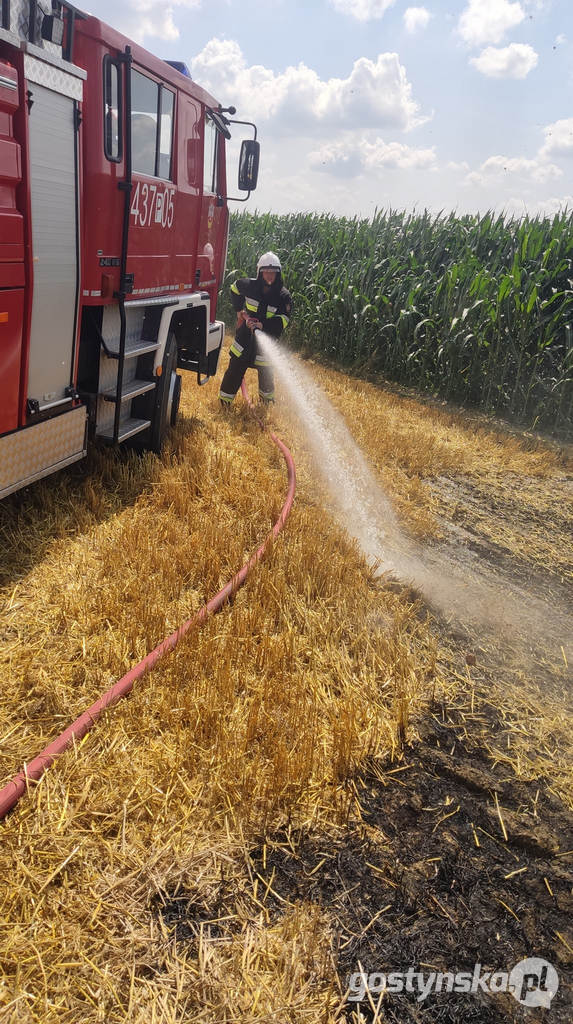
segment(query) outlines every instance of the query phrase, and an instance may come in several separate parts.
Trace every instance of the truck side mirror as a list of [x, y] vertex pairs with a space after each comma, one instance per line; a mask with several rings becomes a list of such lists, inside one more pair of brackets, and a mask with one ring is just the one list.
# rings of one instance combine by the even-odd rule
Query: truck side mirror
[[251, 191], [255, 189], [257, 184], [259, 166], [260, 146], [259, 142], [255, 140], [247, 139], [242, 142], [239, 161], [238, 182], [238, 187], [240, 191]]

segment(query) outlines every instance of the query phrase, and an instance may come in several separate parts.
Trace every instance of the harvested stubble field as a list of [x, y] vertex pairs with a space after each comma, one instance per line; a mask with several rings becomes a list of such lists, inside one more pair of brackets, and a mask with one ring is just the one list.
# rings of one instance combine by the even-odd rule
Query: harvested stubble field
[[[229, 1022], [522, 1021], [533, 1018], [509, 993], [435, 993], [418, 1002], [415, 991], [356, 1004], [344, 997], [350, 973], [399, 971], [509, 970], [524, 956], [543, 956], [557, 968], [561, 987], [544, 1019], [565, 1023], [572, 1015], [573, 704], [567, 650], [530, 632], [502, 635], [429, 608], [413, 589], [378, 573], [332, 517], [325, 493], [316, 485], [301, 426], [280, 399], [270, 418], [295, 455], [300, 484], [293, 512], [272, 553], [223, 612], [191, 634], [32, 789], [1, 827], [0, 1020], [22, 1024]], [[182, 419], [161, 458], [106, 451], [0, 505], [1, 765], [6, 781], [131, 665], [196, 609], [237, 570], [277, 518], [285, 489], [283, 461], [240, 401], [228, 416], [219, 413], [214, 388], [199, 389], [185, 376]], [[458, 562], [478, 559], [503, 592], [512, 585], [552, 610], [571, 602], [571, 453], [542, 441], [313, 364], [310, 369], [347, 421], [412, 539]]]

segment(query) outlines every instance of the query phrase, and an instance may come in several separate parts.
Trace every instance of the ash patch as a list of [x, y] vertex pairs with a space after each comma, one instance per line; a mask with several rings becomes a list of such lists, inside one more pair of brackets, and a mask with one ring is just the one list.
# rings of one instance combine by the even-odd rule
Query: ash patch
[[[152, 897], [150, 909], [155, 919], [162, 924], [167, 933], [177, 942], [189, 947], [196, 947], [202, 932], [209, 938], [224, 940], [241, 931], [241, 921], [253, 915], [254, 906], [242, 907], [242, 913], [237, 915], [238, 891], [235, 881], [221, 877], [219, 882], [211, 886], [208, 891], [190, 888], [179, 885], [171, 892], [160, 890]], [[245, 892], [241, 885], [240, 902], [244, 903]]]
[[[376, 764], [355, 783], [362, 824], [325, 837], [306, 832], [274, 836], [274, 842], [251, 852], [252, 867], [267, 886], [266, 906], [276, 915], [283, 913], [285, 902], [310, 901], [322, 906], [332, 920], [334, 953], [342, 991], [346, 990], [350, 975], [361, 968], [367, 973], [472, 971], [478, 962], [484, 971], [510, 971], [523, 957], [542, 957], [554, 965], [561, 982], [547, 1018], [556, 1024], [569, 1024], [573, 1014], [573, 968], [571, 921], [573, 917], [573, 814], [539, 782], [509, 781], [449, 725], [444, 728], [434, 721], [427, 726], [421, 743], [408, 751], [400, 767]], [[531, 1010], [520, 1005], [510, 993], [432, 993], [422, 1003], [406, 992], [383, 997], [379, 1019], [367, 1002], [346, 1004], [347, 1022], [383, 1020], [393, 1022], [518, 1022], [531, 1020]]]
[[[168, 945], [174, 941], [197, 958], [202, 937], [224, 943], [238, 938], [246, 926], [271, 926], [303, 903], [317, 905], [329, 921], [332, 957], [342, 994], [348, 990], [350, 975], [416, 971], [427, 977], [431, 972], [472, 973], [477, 963], [483, 972], [509, 972], [525, 957], [541, 957], [557, 969], [560, 987], [548, 1011], [533, 1011], [519, 1004], [509, 992], [431, 992], [419, 1002], [419, 990], [383, 995], [379, 1016], [368, 1002], [347, 1000], [338, 1019], [353, 1024], [420, 1022], [424, 1024], [524, 1024], [532, 1019], [567, 1024], [573, 1019], [573, 813], [551, 792], [546, 779], [529, 782], [506, 777], [502, 763], [493, 764], [475, 740], [468, 739], [466, 720], [452, 708], [447, 716], [427, 718], [419, 728], [420, 742], [406, 748], [400, 764], [372, 760], [348, 785], [354, 807], [349, 824], [326, 832], [313, 828], [283, 828], [262, 839], [234, 863], [229, 874], [155, 894], [150, 909]], [[491, 737], [505, 728], [494, 705], [481, 705], [481, 725]], [[160, 954], [144, 969], [151, 974], [162, 971]]]

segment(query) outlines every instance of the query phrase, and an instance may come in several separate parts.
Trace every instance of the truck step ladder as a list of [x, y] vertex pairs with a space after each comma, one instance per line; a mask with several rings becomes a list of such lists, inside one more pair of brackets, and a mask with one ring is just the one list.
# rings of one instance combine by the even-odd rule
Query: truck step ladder
[[[155, 381], [139, 380], [135, 379], [123, 385], [121, 393], [118, 401], [123, 402], [132, 399], [147, 392], [155, 389], [156, 385]], [[116, 403], [118, 399], [115, 386], [100, 393], [105, 401], [109, 402]]]
[[[145, 430], [151, 426], [151, 420], [133, 418], [129, 418], [120, 422], [119, 431], [117, 441], [122, 442], [135, 435]], [[98, 432], [97, 437], [104, 441], [114, 442], [114, 423]]]
[[[116, 337], [114, 341], [103, 343], [100, 366], [100, 388], [98, 392], [98, 424], [95, 436], [106, 443], [121, 443], [135, 435], [148, 429], [152, 420], [131, 415], [131, 400], [157, 389], [157, 380], [143, 379], [137, 376], [137, 361], [139, 357], [152, 355], [159, 347], [157, 342], [139, 337], [126, 340], [122, 357], [120, 339]], [[115, 406], [112, 419], [103, 411], [106, 406]], [[115, 414], [119, 405], [119, 415]]]

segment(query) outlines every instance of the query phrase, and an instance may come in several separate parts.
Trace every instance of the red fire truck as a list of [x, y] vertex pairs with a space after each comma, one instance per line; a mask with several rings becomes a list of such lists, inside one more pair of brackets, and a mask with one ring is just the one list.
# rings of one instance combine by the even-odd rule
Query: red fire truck
[[[192, 369], [201, 385], [216, 372], [225, 325], [216, 319], [217, 295], [225, 269], [229, 198], [246, 199], [256, 184], [259, 156], [255, 125], [231, 119], [235, 108], [223, 108], [190, 78], [185, 66], [168, 64], [63, 0], [1, 0], [0, 55], [0, 498], [85, 456], [93, 438], [116, 445], [125, 441], [157, 451], [177, 415], [181, 380], [177, 368]], [[225, 150], [230, 124], [249, 125], [239, 158], [239, 197], [227, 197]]]

